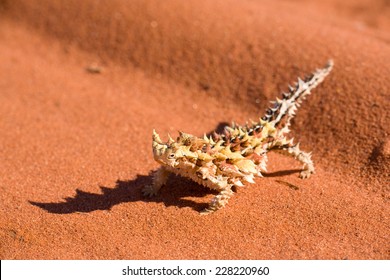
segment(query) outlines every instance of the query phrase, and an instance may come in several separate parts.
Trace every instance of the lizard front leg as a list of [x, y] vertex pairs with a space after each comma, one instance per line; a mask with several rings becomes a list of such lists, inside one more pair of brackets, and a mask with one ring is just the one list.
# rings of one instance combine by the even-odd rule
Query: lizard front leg
[[227, 204], [230, 197], [234, 194], [232, 190], [231, 191], [231, 186], [229, 186], [219, 192], [219, 194], [214, 197], [211, 201], [208, 207], [201, 212], [199, 213], [202, 215], [207, 215], [212, 213], [222, 208]]
[[142, 190], [143, 195], [151, 197], [152, 196], [157, 195], [158, 192], [163, 185], [167, 182], [169, 175], [169, 171], [168, 171], [163, 167], [161, 167], [153, 173], [153, 181], [151, 185], [146, 185]]

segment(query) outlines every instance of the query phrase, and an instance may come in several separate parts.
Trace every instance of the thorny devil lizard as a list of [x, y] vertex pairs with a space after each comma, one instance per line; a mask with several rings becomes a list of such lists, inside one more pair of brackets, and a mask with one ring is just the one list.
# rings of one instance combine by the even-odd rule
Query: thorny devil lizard
[[290, 132], [290, 123], [302, 101], [330, 72], [333, 66], [331, 59], [323, 69], [318, 69], [303, 80], [299, 78], [295, 86], [289, 86], [289, 91], [283, 94], [282, 99], [277, 98], [267, 110], [265, 115], [258, 121], [252, 121], [244, 126], [238, 126], [234, 125], [225, 127], [224, 132], [220, 134], [215, 133], [208, 137], [199, 138], [190, 134], [179, 132], [176, 142], [168, 134], [169, 140], [165, 144], [153, 129], [153, 140], [152, 144], [154, 159], [162, 166], [154, 172], [153, 183], [143, 188], [143, 195], [148, 196], [156, 195], [159, 190], [167, 181], [169, 173], [173, 173], [189, 178], [202, 185], [219, 192], [211, 201], [208, 207], [201, 212], [201, 214], [209, 214], [225, 206], [232, 195], [234, 186], [243, 186], [243, 182], [254, 183], [254, 176], [262, 177], [261, 171], [266, 171], [267, 152], [272, 150], [279, 151], [294, 157], [303, 164], [303, 169], [300, 174], [300, 178], [308, 178], [314, 171], [314, 166], [311, 158], [311, 154], [300, 150], [299, 143], [294, 144], [293, 138], [289, 139], [286, 135]]

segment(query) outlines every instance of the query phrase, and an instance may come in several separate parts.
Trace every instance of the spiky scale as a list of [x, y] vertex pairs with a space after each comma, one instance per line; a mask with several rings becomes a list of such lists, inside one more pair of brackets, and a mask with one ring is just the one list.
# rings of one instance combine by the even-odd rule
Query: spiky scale
[[[207, 208], [201, 213], [209, 214], [225, 206], [233, 194], [232, 186], [243, 186], [243, 182], [254, 183], [254, 176], [262, 177], [261, 171], [266, 171], [267, 151], [274, 150], [282, 152], [294, 157], [304, 164], [300, 177], [307, 178], [314, 172], [314, 168], [310, 153], [300, 151], [299, 144], [294, 144], [293, 138], [289, 139], [285, 136], [289, 133], [290, 122], [301, 102], [329, 73], [333, 66], [333, 62], [329, 61], [325, 68], [319, 70], [301, 80], [299, 77], [295, 87], [289, 86], [289, 92], [282, 95], [282, 99], [277, 98], [272, 102], [273, 106], [267, 109], [265, 115], [257, 122], [251, 121], [243, 126], [239, 126], [234, 123], [229, 127], [225, 127], [224, 132], [220, 134], [214, 132], [211, 136], [205, 135], [201, 138], [180, 131], [176, 142], [169, 136], [168, 142], [164, 143], [153, 129], [153, 152], [155, 160], [161, 164], [161, 168], [154, 174], [153, 185], [144, 187], [143, 191], [145, 195], [155, 195], [166, 182], [168, 173], [174, 173], [191, 179], [196, 182], [219, 192], [212, 200]], [[287, 120], [282, 124], [283, 119]]]

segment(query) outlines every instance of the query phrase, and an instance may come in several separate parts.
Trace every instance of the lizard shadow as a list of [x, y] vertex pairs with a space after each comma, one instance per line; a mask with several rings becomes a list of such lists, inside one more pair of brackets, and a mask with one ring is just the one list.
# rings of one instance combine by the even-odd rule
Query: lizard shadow
[[[167, 207], [172, 206], [182, 208], [189, 207], [196, 211], [200, 211], [207, 207], [209, 201], [201, 202], [194, 201], [193, 198], [199, 198], [204, 197], [210, 194], [218, 194], [214, 191], [206, 188], [188, 179], [175, 175], [171, 175], [166, 185], [162, 188], [157, 196], [149, 197], [142, 196], [141, 190], [144, 186], [152, 183], [152, 175], [139, 175], [133, 180], [118, 180], [114, 188], [100, 186], [100, 193], [95, 193], [87, 192], [76, 188], [76, 194], [72, 197], [65, 197], [63, 201], [55, 202], [43, 202], [29, 201], [30, 204], [38, 207], [50, 213], [56, 214], [86, 213], [101, 210], [110, 210], [114, 206], [123, 203], [142, 201], [149, 203], [162, 203]], [[284, 176], [301, 171], [299, 170], [288, 170], [286, 171], [280, 171], [264, 174], [265, 177], [275, 177]]]
[[211, 193], [211, 191], [203, 187], [198, 186], [195, 182], [173, 175], [169, 179], [166, 186], [161, 189], [158, 196], [150, 197], [144, 197], [141, 192], [142, 187], [152, 183], [152, 175], [137, 175], [136, 179], [126, 181], [118, 180], [114, 188], [100, 186], [100, 193], [95, 193], [87, 192], [76, 188], [76, 194], [72, 197], [65, 197], [63, 201], [55, 202], [43, 202], [29, 201], [29, 203], [54, 214], [67, 214], [83, 212], [86, 213], [101, 210], [109, 210], [114, 206], [123, 203], [142, 201], [149, 203], [164, 203], [166, 207], [175, 206], [180, 208], [185, 207], [190, 207], [199, 212], [207, 206], [207, 203], [199, 203], [185, 197], [202, 197]]

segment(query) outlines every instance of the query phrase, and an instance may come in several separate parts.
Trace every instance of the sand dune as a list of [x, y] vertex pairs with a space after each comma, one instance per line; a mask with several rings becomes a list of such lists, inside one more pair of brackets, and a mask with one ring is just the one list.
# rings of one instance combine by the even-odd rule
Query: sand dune
[[[390, 87], [389, 6], [386, 1], [326, 1], [320, 5], [314, 1], [151, 1], [66, 1], [4, 1], [0, 2], [0, 132], [0, 200], [0, 255], [2, 259], [162, 259], [389, 259], [390, 110]], [[318, 172], [308, 180], [298, 179], [299, 163], [280, 155], [271, 155], [268, 176], [238, 191], [225, 209], [206, 217], [198, 214], [214, 194], [192, 182], [173, 176], [158, 198], [143, 199], [140, 192], [142, 186], [151, 182], [150, 172], [157, 167], [151, 155], [151, 132], [154, 127], [163, 135], [181, 130], [198, 135], [215, 130], [232, 121], [239, 123], [260, 117], [271, 100], [298, 78], [324, 65], [330, 57], [336, 62], [331, 74], [302, 105], [293, 124], [293, 135], [305, 150], [312, 151]]]

